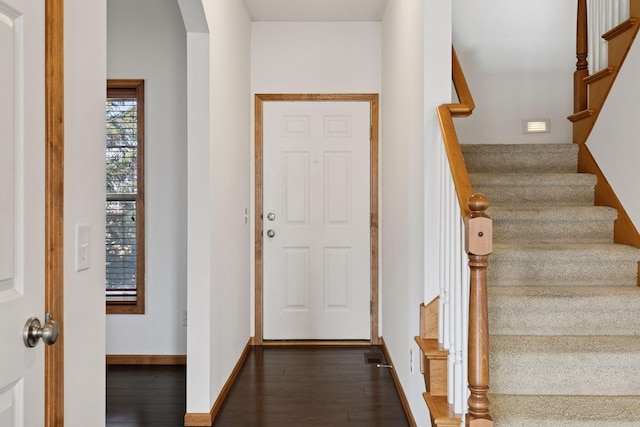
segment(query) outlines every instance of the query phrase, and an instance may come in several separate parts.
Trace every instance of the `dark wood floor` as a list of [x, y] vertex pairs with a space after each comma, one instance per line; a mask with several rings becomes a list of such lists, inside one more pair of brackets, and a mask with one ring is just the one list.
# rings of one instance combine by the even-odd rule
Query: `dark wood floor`
[[[401, 427], [409, 425], [404, 413], [389, 370], [376, 367], [375, 359], [380, 356], [380, 347], [253, 347], [248, 356], [214, 423], [215, 427], [229, 427], [360, 426]], [[185, 372], [182, 366], [126, 366], [110, 365], [107, 369], [107, 427], [157, 427], [182, 426], [185, 409]], [[368, 357], [375, 363], [366, 363]]]
[[186, 366], [134, 365], [107, 365], [106, 376], [106, 427], [171, 427], [182, 426], [186, 407]]

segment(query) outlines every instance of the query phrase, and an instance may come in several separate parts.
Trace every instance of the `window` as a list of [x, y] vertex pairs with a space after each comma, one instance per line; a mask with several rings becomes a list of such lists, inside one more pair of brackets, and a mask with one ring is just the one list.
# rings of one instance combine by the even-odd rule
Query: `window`
[[144, 213], [144, 80], [107, 80], [106, 120], [106, 301], [107, 313], [121, 313], [144, 314], [144, 280], [145, 276]]

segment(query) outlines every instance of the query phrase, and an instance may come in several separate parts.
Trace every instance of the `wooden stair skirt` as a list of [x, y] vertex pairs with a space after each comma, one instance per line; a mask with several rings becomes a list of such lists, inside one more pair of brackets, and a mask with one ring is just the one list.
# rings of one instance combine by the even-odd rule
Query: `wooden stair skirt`
[[426, 392], [422, 394], [430, 413], [432, 427], [460, 427], [462, 415], [454, 413], [453, 406], [447, 402], [447, 368], [448, 350], [443, 349], [438, 342], [438, 297], [426, 305], [420, 305], [420, 336], [414, 338], [421, 351], [421, 372], [424, 376]]

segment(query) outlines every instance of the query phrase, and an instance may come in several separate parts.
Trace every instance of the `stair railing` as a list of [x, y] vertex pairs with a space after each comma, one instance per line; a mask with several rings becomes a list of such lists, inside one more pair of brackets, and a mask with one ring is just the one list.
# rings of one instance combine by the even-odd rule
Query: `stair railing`
[[439, 343], [449, 351], [448, 362], [448, 400], [457, 414], [467, 414], [467, 426], [492, 426], [488, 400], [489, 378], [489, 346], [486, 271], [492, 243], [492, 222], [485, 212], [488, 206], [487, 197], [481, 194], [473, 194], [471, 184], [453, 122], [453, 118], [470, 116], [475, 106], [456, 54], [454, 49], [452, 56], [452, 77], [459, 103], [440, 105], [437, 110], [445, 149], [440, 151], [441, 168], [440, 223], [440, 253]]
[[577, 11], [576, 50], [577, 61], [574, 76], [574, 91], [575, 95], [574, 108], [574, 113], [585, 110], [587, 106], [587, 85], [583, 80], [588, 76], [594, 74], [608, 66], [608, 52], [607, 41], [601, 36], [621, 23], [629, 19], [630, 13], [630, 0], [578, 0]]
[[590, 61], [589, 73], [592, 74], [607, 67], [608, 63], [608, 56], [607, 41], [600, 36], [607, 32], [621, 23], [629, 19], [629, 0], [588, 0], [587, 9], [587, 18], [588, 22], [587, 26], [588, 52], [590, 52]]

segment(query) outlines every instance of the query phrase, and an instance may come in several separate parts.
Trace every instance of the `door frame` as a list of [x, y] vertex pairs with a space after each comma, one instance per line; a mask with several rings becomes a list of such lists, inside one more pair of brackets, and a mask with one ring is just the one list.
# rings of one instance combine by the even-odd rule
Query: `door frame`
[[[370, 230], [370, 301], [371, 345], [380, 345], [378, 322], [379, 293], [378, 288], [378, 202], [379, 188], [378, 183], [379, 107], [379, 94], [255, 94], [255, 114], [254, 118], [255, 128], [255, 205], [254, 214], [255, 236], [255, 336], [253, 341], [254, 345], [263, 345], [263, 237], [262, 233], [263, 189], [263, 102], [292, 101], [341, 101], [366, 102], [370, 104], [371, 124], [370, 147], [370, 211], [371, 215]], [[331, 344], [342, 343], [338, 341]]]
[[40, 0], [45, 2], [45, 172], [45, 311], [52, 314], [59, 324], [61, 333], [56, 343], [45, 348], [45, 365], [44, 369], [45, 393], [44, 399], [45, 411], [44, 427], [64, 427], [64, 421], [64, 307], [63, 303], [64, 287], [63, 255], [64, 185], [64, 35], [64, 0]]

